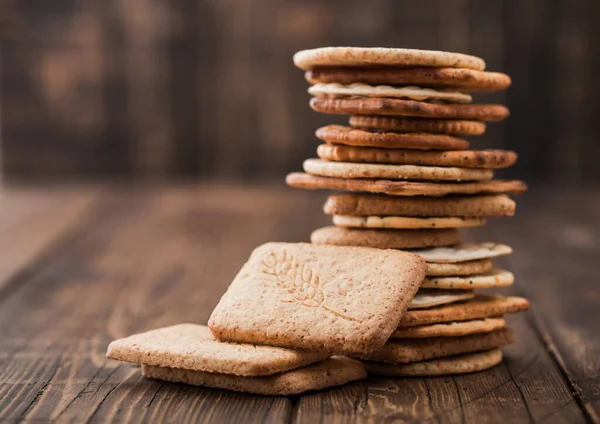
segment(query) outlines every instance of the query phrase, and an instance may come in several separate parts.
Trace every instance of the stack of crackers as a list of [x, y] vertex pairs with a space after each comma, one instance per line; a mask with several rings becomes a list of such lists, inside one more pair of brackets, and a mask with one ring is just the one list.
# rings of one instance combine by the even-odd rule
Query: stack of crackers
[[108, 346], [108, 358], [140, 364], [142, 375], [159, 380], [267, 395], [289, 395], [336, 386], [365, 378], [368, 374], [391, 376], [430, 376], [466, 373], [487, 369], [502, 361], [500, 347], [514, 342], [513, 332], [505, 325], [504, 314], [528, 310], [529, 302], [523, 298], [486, 294], [475, 290], [510, 285], [514, 278], [509, 271], [494, 269], [491, 258], [511, 253], [510, 247], [496, 243], [461, 243], [459, 228], [483, 225], [488, 217], [514, 215], [515, 204], [506, 194], [517, 194], [527, 189], [521, 181], [492, 180], [494, 169], [509, 166], [517, 159], [513, 152], [468, 150], [469, 143], [456, 135], [482, 134], [486, 121], [503, 119], [509, 112], [500, 105], [471, 105], [470, 91], [502, 90], [511, 83], [506, 75], [483, 71], [484, 63], [480, 58], [452, 53], [398, 49], [326, 48], [296, 53], [295, 60], [313, 84], [311, 106], [319, 112], [351, 114], [350, 127], [330, 126], [319, 129], [316, 135], [327, 143], [318, 147], [319, 159], [310, 159], [304, 163], [305, 173], [290, 174], [287, 179], [291, 186], [314, 189], [323, 188], [347, 191], [329, 196], [324, 211], [333, 216], [333, 225], [312, 233], [311, 243], [268, 243], [255, 249], [211, 314], [208, 325], [179, 324], [115, 340]]
[[[323, 210], [332, 217], [333, 225], [313, 231], [311, 241], [315, 244], [409, 250], [427, 261], [427, 272], [421, 287], [387, 346], [389, 351], [365, 356], [371, 362], [402, 363], [390, 353], [407, 339], [420, 339], [424, 344], [440, 336], [444, 345], [452, 345], [465, 336], [473, 339], [498, 337], [512, 341], [502, 316], [506, 312], [527, 309], [526, 299], [506, 298], [484, 294], [483, 289], [513, 285], [514, 277], [510, 271], [494, 268], [491, 258], [512, 253], [510, 247], [499, 243], [462, 243], [459, 229], [484, 225], [487, 218], [513, 216], [516, 203], [508, 196], [526, 191], [524, 182], [494, 179], [495, 170], [512, 166], [517, 158], [516, 152], [501, 150], [474, 150], [464, 137], [484, 134], [487, 122], [502, 121], [510, 112], [502, 105], [473, 103], [472, 92], [505, 90], [512, 82], [506, 74], [485, 71], [485, 62], [477, 57], [448, 52], [396, 49], [331, 47], [298, 52], [294, 57], [295, 64], [306, 72], [312, 109], [321, 113], [350, 115], [349, 126], [329, 125], [318, 129], [315, 136], [325, 142], [317, 147], [318, 158], [305, 160], [303, 173], [293, 173], [287, 176], [288, 185], [309, 189], [331, 189], [343, 192], [329, 196]], [[399, 369], [370, 362], [368, 371], [378, 374], [397, 374]], [[404, 362], [424, 359], [417, 357], [401, 357]], [[499, 361], [500, 352], [492, 351]]]

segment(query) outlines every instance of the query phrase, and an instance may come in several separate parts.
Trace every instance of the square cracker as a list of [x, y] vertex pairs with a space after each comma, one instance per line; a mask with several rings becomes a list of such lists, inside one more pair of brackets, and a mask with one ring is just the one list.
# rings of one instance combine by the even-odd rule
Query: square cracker
[[243, 377], [230, 375], [216, 374], [206, 372], [142, 365], [142, 375], [149, 378], [200, 386], [224, 389], [256, 394], [276, 396], [283, 396], [299, 394], [307, 391], [318, 390], [345, 384], [349, 382], [366, 378], [367, 374], [363, 365], [360, 361], [342, 357], [335, 357], [301, 368], [270, 376], [258, 377]]
[[417, 362], [437, 358], [492, 349], [509, 344], [514, 343], [514, 334], [512, 330], [506, 327], [488, 333], [474, 334], [458, 337], [438, 337], [422, 339], [392, 339], [381, 348], [369, 354], [357, 356], [362, 360], [395, 364]]
[[257, 248], [235, 278], [210, 317], [209, 325], [215, 336], [222, 340], [329, 351], [333, 353], [368, 352], [381, 347], [395, 329], [400, 319], [424, 278], [426, 265], [419, 256], [396, 250], [318, 245], [302, 243], [269, 243]]
[[282, 372], [326, 359], [329, 355], [323, 352], [309, 352], [269, 346], [258, 346], [217, 341], [207, 326], [192, 324], [181, 324], [149, 331], [113, 341], [108, 347], [107, 357], [112, 359], [161, 367], [169, 367], [242, 376], [263, 376]]

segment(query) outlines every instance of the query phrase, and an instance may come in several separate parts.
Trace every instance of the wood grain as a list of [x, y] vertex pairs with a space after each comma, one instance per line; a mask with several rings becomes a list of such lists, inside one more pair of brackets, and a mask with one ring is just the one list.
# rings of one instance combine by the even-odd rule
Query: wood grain
[[[43, 247], [41, 256], [26, 259], [28, 272], [13, 277], [13, 289], [0, 300], [0, 420], [87, 422], [289, 422], [369, 422], [418, 421], [447, 423], [458, 422], [541, 422], [574, 423], [596, 421], [598, 384], [596, 380], [598, 336], [594, 327], [599, 318], [593, 283], [593, 259], [595, 254], [598, 201], [597, 191], [556, 193], [532, 198], [515, 219], [499, 219], [489, 226], [469, 232], [470, 239], [504, 241], [517, 251], [508, 259], [519, 280], [507, 293], [526, 294], [534, 301], [533, 311], [511, 317], [508, 324], [516, 330], [518, 343], [505, 350], [506, 361], [491, 370], [471, 375], [420, 379], [371, 379], [334, 389], [287, 398], [262, 397], [141, 379], [138, 367], [105, 359], [104, 354], [109, 341], [132, 333], [181, 322], [205, 323], [213, 307], [253, 248], [266, 241], [305, 241], [313, 228], [324, 225], [329, 219], [318, 212], [327, 195], [269, 186], [250, 187], [181, 185], [160, 187], [113, 188], [104, 192], [86, 212], [62, 227], [58, 239]], [[562, 217], [573, 204], [584, 205], [571, 222]]]

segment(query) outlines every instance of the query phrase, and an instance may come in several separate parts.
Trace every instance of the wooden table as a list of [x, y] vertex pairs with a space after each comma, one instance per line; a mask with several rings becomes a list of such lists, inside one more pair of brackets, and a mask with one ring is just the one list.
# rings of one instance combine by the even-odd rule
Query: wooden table
[[105, 350], [109, 341], [132, 333], [181, 322], [205, 323], [219, 298], [253, 248], [266, 241], [306, 241], [311, 229], [329, 222], [319, 211], [326, 194], [269, 186], [258, 187], [181, 185], [154, 187], [11, 188], [0, 191], [0, 422], [24, 421], [97, 422], [294, 422], [298, 423], [427, 421], [444, 422], [535, 422], [561, 423], [599, 422], [600, 410], [600, 289], [598, 278], [600, 255], [600, 188], [535, 187], [531, 194], [520, 198], [517, 218], [492, 220], [489, 226], [469, 232], [469, 238], [504, 242], [513, 246], [516, 253], [498, 263], [516, 272], [518, 282], [505, 292], [529, 297], [534, 305], [530, 312], [508, 318], [517, 333], [518, 343], [505, 350], [506, 361], [488, 372], [455, 377], [400, 379], [373, 379], [339, 388], [293, 397], [263, 397], [141, 379], [138, 367], [105, 359]]

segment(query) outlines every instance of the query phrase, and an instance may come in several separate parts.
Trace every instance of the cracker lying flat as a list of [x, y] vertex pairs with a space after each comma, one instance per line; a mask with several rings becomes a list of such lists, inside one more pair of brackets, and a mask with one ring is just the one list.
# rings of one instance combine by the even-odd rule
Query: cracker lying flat
[[329, 125], [318, 129], [315, 134], [318, 139], [332, 143], [352, 146], [373, 147], [392, 149], [443, 150], [460, 150], [469, 148], [469, 142], [463, 139], [443, 134], [435, 134], [415, 132], [411, 133], [377, 132], [358, 129], [337, 125]]
[[512, 285], [514, 282], [514, 276], [511, 272], [504, 270], [497, 269], [485, 274], [466, 276], [442, 277], [426, 277], [421, 286], [423, 288], [461, 289], [484, 289], [496, 287], [504, 287]]
[[315, 230], [311, 235], [311, 243], [319, 245], [358, 246], [385, 249], [407, 249], [420, 248], [428, 246], [446, 246], [458, 243], [460, 236], [459, 232], [455, 229], [418, 230], [363, 229], [329, 226]]
[[458, 53], [428, 50], [374, 47], [323, 47], [319, 48], [299, 51], [293, 57], [294, 64], [301, 69], [306, 70], [321, 66], [373, 66], [373, 65], [442, 67], [463, 68], [481, 70], [485, 70], [485, 62], [479, 57]]
[[356, 355], [360, 359], [370, 361], [396, 364], [401, 363], [408, 363], [461, 354], [487, 350], [514, 343], [514, 334], [511, 329], [506, 327], [487, 333], [474, 334], [458, 337], [442, 337], [419, 339], [392, 339], [381, 348], [368, 354]]
[[429, 68], [373, 67], [327, 67], [315, 68], [306, 72], [305, 77], [310, 84], [325, 83], [332, 83], [349, 84], [359, 82], [367, 84], [381, 84], [404, 85], [413, 84], [428, 87], [443, 87], [457, 89], [465, 91], [500, 91], [506, 89], [511, 83], [510, 77], [506, 74], [495, 72], [486, 72], [468, 69], [446, 68]]
[[334, 352], [367, 352], [383, 345], [393, 331], [424, 278], [426, 265], [418, 256], [400, 251], [330, 246], [320, 246], [303, 243], [268, 243], [255, 249], [222, 298], [210, 317], [209, 326], [216, 337], [222, 340], [300, 348]]
[[509, 111], [504, 105], [476, 104], [442, 104], [422, 102], [411, 100], [383, 98], [367, 98], [329, 99], [314, 97], [309, 102], [310, 107], [317, 112], [331, 114], [360, 115], [385, 115], [445, 119], [458, 119], [488, 121], [501, 121], [509, 116]]
[[493, 176], [493, 171], [488, 169], [478, 169], [447, 167], [426, 166], [410, 165], [398, 165], [376, 164], [341, 162], [331, 162], [318, 159], [306, 159], [303, 164], [303, 168], [308, 174], [320, 176], [339, 178], [370, 178], [400, 180], [421, 180], [444, 181], [473, 181], [490, 180]]
[[489, 242], [484, 243], [462, 243], [451, 247], [447, 247], [427, 249], [423, 249], [412, 252], [424, 258], [427, 262], [444, 263], [453, 263], [490, 258], [507, 255], [512, 253], [512, 248], [506, 245]]
[[459, 183], [441, 182], [437, 183], [431, 182], [402, 181], [381, 179], [324, 177], [302, 173], [290, 173], [286, 178], [286, 182], [289, 186], [307, 189], [325, 189], [358, 191], [391, 195], [396, 196], [431, 196], [436, 197], [451, 194], [477, 194], [481, 193], [496, 194], [521, 194], [527, 190], [527, 186], [522, 181], [514, 180], [496, 180]]
[[244, 377], [172, 368], [142, 365], [142, 373], [144, 377], [173, 382], [213, 388], [218, 388], [262, 395], [279, 396], [293, 395], [313, 390], [319, 390], [345, 384], [349, 382], [362, 379], [367, 376], [364, 366], [358, 361], [342, 357], [335, 357], [305, 367], [266, 377]]
[[476, 320], [441, 323], [418, 326], [397, 329], [390, 337], [392, 339], [442, 337], [458, 337], [473, 334], [490, 332], [505, 327], [506, 321], [502, 318], [496, 317], [494, 318], [485, 318]]
[[409, 99], [419, 101], [436, 100], [454, 103], [469, 103], [473, 100], [470, 95], [454, 91], [440, 91], [429, 88], [422, 88], [413, 86], [395, 87], [387, 85], [379, 85], [375, 86], [362, 83], [354, 83], [345, 85], [334, 83], [328, 84], [316, 84], [308, 88], [308, 92], [313, 96], [329, 98], [362, 97], [397, 98]]
[[349, 121], [350, 127], [365, 129], [377, 129], [387, 131], [415, 132], [451, 134], [474, 135], [479, 135], [484, 133], [486, 129], [486, 124], [480, 121], [474, 120], [440, 119], [427, 119], [385, 116], [378, 116], [358, 115], [350, 117]]
[[493, 349], [476, 353], [459, 355], [426, 361], [395, 365], [372, 362], [365, 362], [364, 364], [369, 375], [377, 376], [398, 377], [424, 377], [454, 375], [477, 372], [489, 369], [502, 362], [502, 353], [500, 349]]
[[459, 228], [481, 226], [485, 224], [486, 220], [482, 218], [441, 217], [437, 218], [403, 217], [391, 216], [387, 217], [371, 216], [357, 216], [335, 215], [333, 218], [333, 222], [336, 226], [362, 228], [418, 229]]
[[474, 298], [476, 294], [471, 290], [463, 290], [459, 291], [453, 290], [446, 290], [438, 289], [434, 290], [420, 289], [409, 304], [407, 314], [414, 310], [426, 309]]
[[499, 295], [478, 295], [471, 299], [463, 302], [441, 306], [429, 309], [413, 310], [407, 311], [402, 317], [399, 323], [399, 328], [418, 326], [453, 321], [463, 321], [504, 315], [508, 313], [515, 313], [528, 310], [530, 305], [529, 300], [519, 297], [506, 297]]
[[418, 197], [404, 197], [369, 194], [345, 193], [330, 195], [323, 209], [326, 214], [335, 215], [368, 216], [372, 215], [383, 216], [447, 217], [490, 217], [513, 216], [515, 211], [515, 202], [506, 195], [455, 196], [438, 198]]
[[493, 262], [489, 259], [482, 259], [478, 260], [456, 263], [444, 264], [427, 262], [427, 277], [435, 276], [433, 277], [446, 276], [465, 276], [477, 274], [482, 274], [491, 271], [493, 268]]
[[262, 376], [278, 373], [303, 366], [326, 359], [329, 355], [322, 352], [309, 352], [269, 346], [260, 346], [220, 342], [212, 334], [207, 326], [192, 324], [181, 324], [149, 331], [113, 341], [108, 347], [107, 357], [116, 360], [158, 366], [236, 375], [241, 376]]
[[445, 166], [451, 167], [496, 169], [509, 167], [516, 162], [517, 156], [515, 152], [502, 150], [458, 151], [429, 151], [402, 149], [359, 147], [330, 144], [323, 144], [317, 147], [318, 158], [330, 161], [361, 163], [376, 163], [406, 165]]

